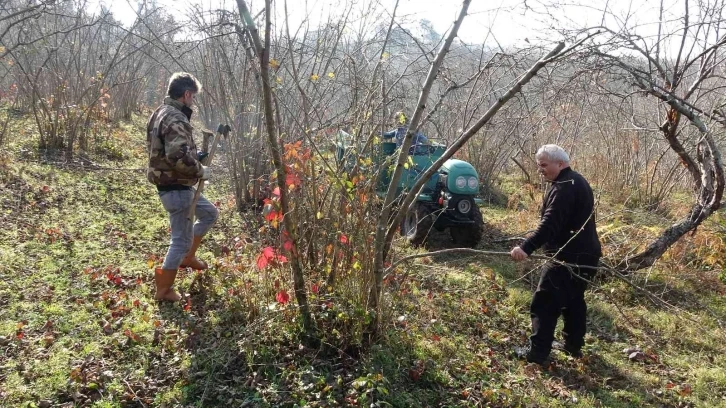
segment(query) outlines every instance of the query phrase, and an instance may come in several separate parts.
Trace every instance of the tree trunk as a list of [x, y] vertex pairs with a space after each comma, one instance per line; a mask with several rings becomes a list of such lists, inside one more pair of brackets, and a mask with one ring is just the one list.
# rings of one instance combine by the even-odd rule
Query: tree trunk
[[271, 23], [270, 0], [265, 0], [265, 41], [264, 48], [260, 39], [255, 25], [244, 0], [237, 0], [238, 8], [244, 23], [253, 40], [256, 53], [260, 62], [260, 72], [264, 102], [265, 116], [268, 140], [273, 159], [273, 163], [277, 171], [277, 177], [280, 193], [280, 202], [283, 215], [283, 224], [293, 243], [290, 260], [292, 271], [295, 294], [299, 307], [299, 311], [302, 321], [303, 329], [309, 340], [316, 341], [316, 330], [310, 312], [301, 264], [298, 251], [298, 239], [294, 221], [290, 208], [286, 183], [286, 169], [282, 159], [282, 150], [276, 130], [272, 91], [269, 81], [269, 56]]
[[413, 140], [414, 135], [423, 116], [429, 93], [445, 57], [467, 13], [471, 0], [464, 0], [460, 13], [444, 43], [431, 66], [417, 103], [417, 107], [412, 118], [398, 157], [385, 199], [382, 212], [379, 216], [374, 241], [374, 284], [371, 288], [369, 308], [374, 311], [374, 317], [368, 330], [369, 341], [378, 334], [380, 319], [380, 296], [382, 292], [382, 283], [384, 264], [390, 246], [385, 238], [389, 227], [389, 220], [396, 197], [397, 186], [402, 176], [403, 169], [408, 157], [408, 152]]

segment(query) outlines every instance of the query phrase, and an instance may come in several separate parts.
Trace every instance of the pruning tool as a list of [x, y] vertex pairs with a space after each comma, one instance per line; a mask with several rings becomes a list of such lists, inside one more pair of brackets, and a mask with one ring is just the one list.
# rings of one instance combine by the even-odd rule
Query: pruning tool
[[[201, 158], [202, 163], [207, 166], [210, 165], [215, 153], [220, 137], [227, 137], [229, 132], [231, 131], [231, 127], [228, 125], [219, 124], [216, 132], [217, 132], [211, 146], [208, 156]], [[205, 180], [199, 180], [189, 213], [188, 218], [193, 224], [194, 221], [195, 211], [196, 205], [203, 190]]]

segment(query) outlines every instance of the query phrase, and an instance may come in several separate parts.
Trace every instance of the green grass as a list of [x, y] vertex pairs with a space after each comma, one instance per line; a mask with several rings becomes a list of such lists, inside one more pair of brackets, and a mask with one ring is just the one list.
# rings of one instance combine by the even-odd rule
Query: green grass
[[[274, 295], [269, 286], [273, 278], [290, 279], [284, 270], [263, 276], [254, 267], [254, 248], [223, 255], [222, 247], [233, 248], [248, 224], [235, 211], [224, 182], [214, 183], [207, 197], [221, 202], [222, 216], [199, 252], [215, 266], [206, 274], [180, 273], [178, 285], [190, 303], [160, 306], [154, 302], [150, 256], [162, 256], [168, 242], [168, 222], [152, 187], [138, 171], [85, 170], [41, 163], [33, 154], [23, 156], [33, 139], [22, 139], [4, 151], [0, 174], [0, 395], [2, 406], [82, 406], [105, 407], [166, 406], [212, 407], [217, 406], [293, 407], [354, 406], [434, 407], [517, 406], [557, 407], [726, 406], [726, 347], [723, 330], [716, 319], [726, 316], [725, 286], [718, 279], [720, 259], [703, 259], [693, 254], [703, 236], [716, 236], [721, 220], [718, 216], [700, 230], [697, 236], [669, 254], [645, 280], [637, 280], [680, 309], [656, 306], [621, 282], [603, 279], [588, 293], [590, 329], [586, 339], [586, 358], [577, 362], [556, 351], [549, 370], [526, 364], [511, 358], [512, 346], [524, 344], [529, 334], [529, 303], [536, 280], [535, 263], [514, 264], [504, 257], [469, 258], [458, 256], [423, 258], [397, 270], [386, 288], [383, 337], [367, 349], [350, 340], [351, 321], [366, 316], [337, 298], [330, 310], [315, 310], [316, 317], [331, 324], [325, 339], [334, 343], [311, 349], [300, 344], [295, 312], [274, 307]], [[483, 208], [489, 240], [521, 234], [536, 224], [535, 206], [520, 193], [521, 206]], [[128, 156], [122, 161], [98, 160], [103, 167], [143, 168], [142, 123], [124, 124], [115, 134]], [[668, 224], [664, 218], [631, 211], [610, 217], [603, 225], [608, 242], [632, 242], [628, 226], [640, 222], [656, 230]], [[645, 362], [631, 362], [623, 350], [637, 346], [651, 357]], [[507, 250], [510, 245], [485, 242], [485, 249]]]

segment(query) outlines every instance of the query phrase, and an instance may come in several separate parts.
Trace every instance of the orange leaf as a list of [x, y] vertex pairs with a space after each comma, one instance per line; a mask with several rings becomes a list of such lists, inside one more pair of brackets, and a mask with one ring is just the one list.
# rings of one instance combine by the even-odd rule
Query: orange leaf
[[265, 215], [265, 219], [268, 221], [272, 222], [277, 221], [282, 219], [281, 213], [277, 211], [270, 210], [270, 212]]
[[286, 176], [286, 185], [289, 186], [297, 186], [301, 184], [301, 180], [300, 179], [296, 174], [292, 173], [287, 173]]

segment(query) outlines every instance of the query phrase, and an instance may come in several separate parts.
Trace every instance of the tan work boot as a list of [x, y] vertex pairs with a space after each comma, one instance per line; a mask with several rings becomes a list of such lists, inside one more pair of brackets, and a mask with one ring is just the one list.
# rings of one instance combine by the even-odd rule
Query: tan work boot
[[159, 268], [156, 268], [155, 273], [155, 277], [156, 291], [155, 300], [160, 301], [165, 301], [176, 302], [181, 300], [181, 295], [172, 288], [177, 274], [177, 270], [171, 270]]

